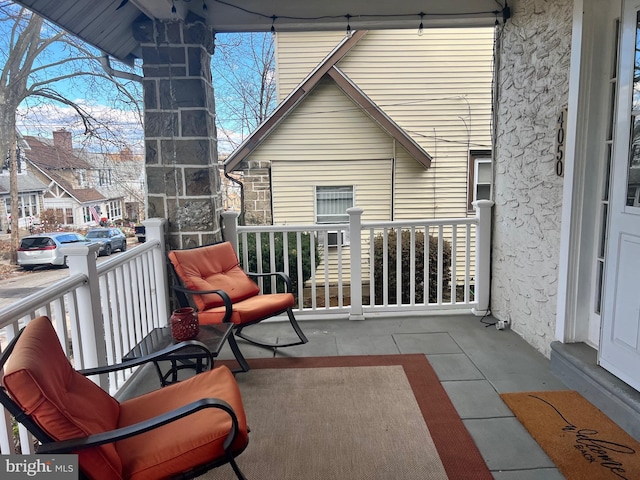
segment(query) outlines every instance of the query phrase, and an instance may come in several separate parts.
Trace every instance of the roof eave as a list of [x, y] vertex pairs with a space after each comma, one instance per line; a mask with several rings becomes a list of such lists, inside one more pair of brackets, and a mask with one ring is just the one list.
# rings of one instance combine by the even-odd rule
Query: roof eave
[[349, 97], [361, 107], [365, 113], [400, 144], [404, 147], [411, 156], [426, 169], [430, 168], [432, 158], [414, 139], [409, 136], [405, 130], [400, 127], [359, 88], [337, 67], [333, 66], [327, 73], [335, 82], [338, 87]]
[[355, 31], [351, 37], [347, 37], [331, 52], [325, 58], [275, 109], [273, 113], [224, 161], [224, 168], [227, 173], [235, 170], [264, 140], [275, 127], [288, 116], [295, 107], [318, 83], [331, 68], [340, 60], [367, 34], [367, 30]]

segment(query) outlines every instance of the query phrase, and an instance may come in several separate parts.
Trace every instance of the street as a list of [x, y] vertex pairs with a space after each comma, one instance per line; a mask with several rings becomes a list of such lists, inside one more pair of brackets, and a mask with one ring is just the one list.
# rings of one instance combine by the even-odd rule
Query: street
[[[68, 277], [69, 273], [69, 268], [45, 267], [39, 267], [32, 271], [26, 271], [18, 269], [17, 273], [12, 275], [8, 278], [0, 280], [0, 309], [10, 305], [62, 279]], [[117, 252], [109, 256], [104, 256], [98, 257], [97, 262], [99, 264], [121, 254]], [[129, 240], [127, 244], [128, 248], [133, 248], [139, 244], [135, 238]]]
[[69, 268], [42, 268], [29, 272], [21, 271], [16, 275], [4, 280], [0, 280], [0, 308], [3, 308], [28, 296], [39, 291], [48, 286], [68, 276], [69, 272]]

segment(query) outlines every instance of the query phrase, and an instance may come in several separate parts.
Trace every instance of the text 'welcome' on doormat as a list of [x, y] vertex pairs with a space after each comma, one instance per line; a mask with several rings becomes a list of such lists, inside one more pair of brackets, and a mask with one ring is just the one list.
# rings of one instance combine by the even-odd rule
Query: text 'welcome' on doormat
[[549, 391], [543, 392], [509, 393], [501, 394], [503, 400], [568, 480], [640, 479], [640, 444], [599, 410], [575, 391]]

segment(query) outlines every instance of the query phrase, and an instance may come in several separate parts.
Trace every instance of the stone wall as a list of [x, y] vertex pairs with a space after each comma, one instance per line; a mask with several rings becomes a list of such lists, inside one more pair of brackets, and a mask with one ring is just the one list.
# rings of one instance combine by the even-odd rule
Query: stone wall
[[244, 191], [245, 225], [268, 225], [272, 224], [271, 185], [271, 162], [249, 161], [248, 168], [244, 170], [244, 179], [243, 177]]
[[494, 178], [494, 218], [493, 231], [491, 309], [495, 318], [511, 321], [512, 329], [548, 357], [555, 332], [562, 196], [564, 179], [556, 175], [554, 154], [556, 118], [568, 99], [568, 88], [573, 4], [571, 0], [519, 0], [512, 7], [512, 17], [505, 26], [502, 34], [497, 86], [496, 152]]

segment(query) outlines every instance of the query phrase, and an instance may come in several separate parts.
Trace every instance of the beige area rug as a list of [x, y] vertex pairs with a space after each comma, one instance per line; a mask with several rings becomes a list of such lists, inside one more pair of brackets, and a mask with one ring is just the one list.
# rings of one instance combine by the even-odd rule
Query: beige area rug
[[[251, 361], [252, 371], [237, 375], [251, 431], [248, 448], [236, 459], [239, 466], [249, 480], [328, 480], [335, 479], [392, 480], [487, 479], [492, 477], [423, 354], [380, 357], [341, 357], [367, 359], [358, 366], [323, 366], [322, 359], [309, 359], [314, 365], [307, 365], [304, 359], [275, 359], [259, 360], [265, 368], [256, 368], [256, 361]], [[217, 480], [235, 478], [230, 466], [226, 465], [203, 474], [202, 479]], [[428, 427], [425, 409], [435, 415], [432, 419], [436, 431], [441, 432], [440, 452]], [[394, 364], [389, 357], [403, 357], [413, 370], [408, 377], [401, 362]], [[452, 408], [443, 410], [440, 406], [428, 407], [429, 400]], [[374, 358], [387, 358], [383, 365], [375, 365]], [[413, 387], [409, 377], [421, 377]], [[426, 399], [431, 389], [434, 394], [431, 399]]]

